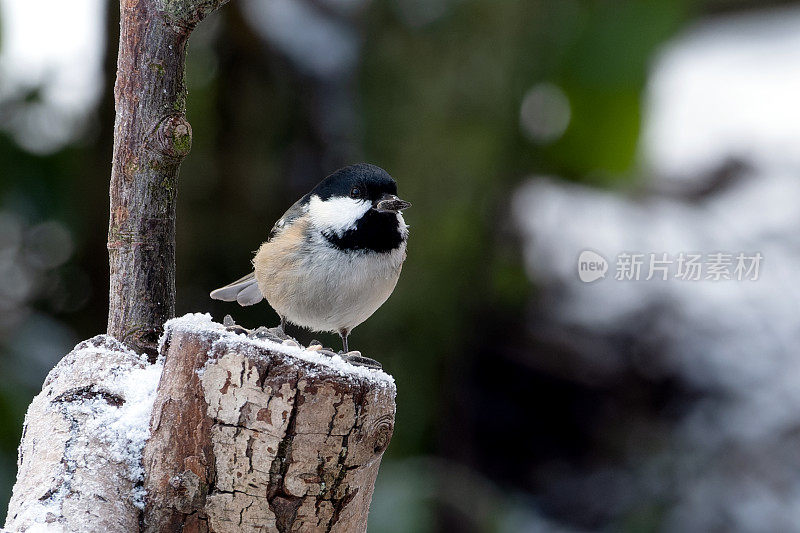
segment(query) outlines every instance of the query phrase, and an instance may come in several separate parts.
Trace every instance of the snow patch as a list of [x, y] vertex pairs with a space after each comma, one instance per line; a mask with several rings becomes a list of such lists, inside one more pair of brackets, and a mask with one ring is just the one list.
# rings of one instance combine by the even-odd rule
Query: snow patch
[[[134, 492], [132, 498], [134, 505], [140, 509], [144, 508], [144, 490], [141, 484], [144, 480], [144, 471], [142, 463], [142, 453], [145, 444], [150, 435], [149, 422], [157, 387], [163, 368], [163, 361], [158, 361], [154, 364], [149, 363], [146, 355], [137, 354], [107, 335], [98, 336], [107, 343], [114, 341], [114, 347], [110, 349], [95, 345], [83, 349], [107, 355], [121, 351], [136, 358], [141, 365], [109, 369], [109, 379], [102, 381], [103, 389], [123, 400], [121, 406], [116, 406], [98, 397], [75, 404], [73, 408], [93, 415], [87, 421], [87, 425], [80, 438], [85, 439], [98, 438], [109, 445], [108, 452], [112, 460], [127, 465], [127, 478], [135, 484]], [[102, 364], [104, 357], [94, 359]], [[82, 355], [80, 350], [76, 350], [76, 356]]]
[[[25, 420], [26, 431], [42, 431], [42, 427], [34, 427], [41, 416], [55, 416], [55, 420], [67, 421], [68, 430], [55, 423], [52, 446], [64, 446], [59, 468], [49, 470], [54, 476], [41, 491], [51, 487], [44, 497], [14, 501], [18, 490], [25, 491], [25, 486], [16, 487], [10, 507], [17, 506], [14, 513], [9, 512], [7, 527], [14, 529], [24, 527], [26, 531], [59, 531], [72, 528], [75, 524], [63, 523], [62, 509], [68, 499], [103, 495], [108, 477], [119, 475], [130, 482], [132, 489], [126, 504], [143, 509], [145, 496], [142, 451], [150, 434], [149, 423], [156, 390], [163, 367], [162, 363], [150, 364], [145, 356], [137, 354], [112, 337], [99, 335], [79, 344], [55, 366], [46, 379], [42, 391], [32, 402]], [[24, 437], [20, 447], [20, 473], [36, 468], [35, 441], [32, 448]], [[54, 459], [47, 453], [37, 459], [46, 461]], [[18, 484], [25, 479], [21, 475]]]
[[368, 368], [351, 364], [338, 356], [328, 357], [308, 348], [285, 345], [265, 339], [259, 339], [251, 338], [243, 334], [237, 334], [229, 331], [221, 324], [214, 322], [210, 314], [206, 313], [190, 313], [181, 317], [169, 320], [165, 325], [165, 332], [160, 341], [161, 348], [172, 330], [188, 331], [200, 336], [207, 335], [214, 338], [213, 345], [225, 345], [228, 349], [235, 350], [237, 346], [247, 345], [285, 354], [291, 357], [320, 366], [341, 376], [366, 380], [378, 386], [395, 388], [395, 381], [392, 376], [381, 370]]
[[720, 17], [694, 25], [664, 48], [656, 62], [649, 83], [642, 137], [642, 156], [647, 165], [656, 173], [672, 179], [691, 181], [694, 176], [714, 171], [730, 158], [738, 158], [762, 169], [797, 168], [800, 163], [797, 147], [800, 140], [800, 107], [796, 102], [800, 87], [800, 71], [795, 67], [800, 51], [800, 9], [793, 6]]

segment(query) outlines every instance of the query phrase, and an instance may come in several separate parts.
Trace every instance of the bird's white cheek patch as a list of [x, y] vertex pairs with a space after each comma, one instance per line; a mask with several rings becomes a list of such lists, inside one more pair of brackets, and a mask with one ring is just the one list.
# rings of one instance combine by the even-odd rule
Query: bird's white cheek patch
[[320, 230], [331, 230], [340, 235], [354, 226], [359, 219], [371, 208], [371, 202], [363, 200], [358, 200], [346, 197], [335, 197], [323, 201], [317, 196], [312, 196], [309, 203], [309, 214], [312, 224]]
[[398, 228], [401, 234], [404, 238], [408, 236], [409, 230], [408, 232], [409, 225], [406, 224], [404, 219], [401, 213], [397, 211]]

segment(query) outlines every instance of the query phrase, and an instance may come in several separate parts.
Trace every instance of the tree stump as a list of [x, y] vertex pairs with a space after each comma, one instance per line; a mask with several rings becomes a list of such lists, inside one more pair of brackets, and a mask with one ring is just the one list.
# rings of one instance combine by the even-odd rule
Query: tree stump
[[355, 367], [337, 357], [327, 357], [314, 351], [231, 333], [205, 315], [191, 315], [168, 322], [161, 353], [167, 357], [152, 412], [151, 437], [144, 450], [145, 486], [148, 496], [144, 516], [144, 531], [251, 532], [366, 532], [368, 510], [381, 459], [393, 433], [396, 393], [393, 378], [381, 371]]
[[161, 370], [158, 364], [149, 364], [146, 357], [139, 356], [111, 336], [100, 335], [81, 343], [58, 363], [46, 378], [41, 393], [34, 398], [27, 412], [19, 452], [17, 481], [14, 487], [5, 524], [8, 531], [25, 532], [127, 533], [138, 531], [140, 511], [144, 504], [142, 484], [144, 476], [141, 466], [141, 454], [148, 431], [150, 412]]
[[363, 532], [382, 455], [393, 434], [396, 392], [393, 378], [382, 371], [353, 366], [338, 357], [327, 357], [315, 351], [235, 334], [205, 315], [189, 315], [167, 322], [158, 360], [154, 365], [107, 334], [82, 342], [53, 369], [28, 410], [20, 449], [18, 474], [5, 525], [8, 531], [90, 533], [172, 532]]

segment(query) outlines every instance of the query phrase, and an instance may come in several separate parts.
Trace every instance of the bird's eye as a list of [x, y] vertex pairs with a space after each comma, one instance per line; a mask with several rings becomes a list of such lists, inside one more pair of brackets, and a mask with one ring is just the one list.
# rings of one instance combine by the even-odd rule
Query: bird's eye
[[350, 192], [350, 196], [353, 198], [357, 198], [361, 196], [361, 189], [358, 187], [353, 187]]

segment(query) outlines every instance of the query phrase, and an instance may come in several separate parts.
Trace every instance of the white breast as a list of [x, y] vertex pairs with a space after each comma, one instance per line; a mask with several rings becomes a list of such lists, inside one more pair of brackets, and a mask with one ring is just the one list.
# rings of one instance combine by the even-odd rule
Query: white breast
[[321, 233], [313, 232], [313, 237], [298, 247], [283, 247], [281, 237], [262, 246], [255, 258], [256, 275], [262, 293], [273, 308], [292, 323], [317, 331], [330, 331], [351, 330], [371, 316], [388, 298], [396, 285], [406, 254], [406, 245], [404, 241], [397, 249], [387, 253], [379, 253], [372, 251], [353, 251], [345, 252], [333, 247]]

